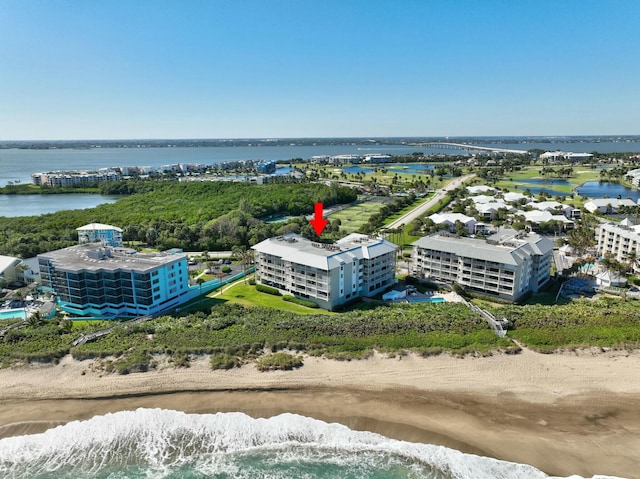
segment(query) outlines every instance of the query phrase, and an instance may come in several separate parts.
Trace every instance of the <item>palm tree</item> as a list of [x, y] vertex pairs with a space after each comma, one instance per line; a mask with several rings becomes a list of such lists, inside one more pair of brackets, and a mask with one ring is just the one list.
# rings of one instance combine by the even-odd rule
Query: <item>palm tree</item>
[[36, 311], [31, 314], [27, 320], [27, 324], [31, 327], [37, 327], [41, 325], [44, 321], [43, 319], [40, 311]]
[[73, 322], [69, 318], [65, 316], [62, 320], [59, 321], [58, 326], [61, 331], [65, 333], [71, 333], [73, 328]]
[[637, 269], [638, 263], [638, 256], [636, 251], [630, 251], [625, 255], [626, 263], [626, 269], [631, 271], [635, 271]]

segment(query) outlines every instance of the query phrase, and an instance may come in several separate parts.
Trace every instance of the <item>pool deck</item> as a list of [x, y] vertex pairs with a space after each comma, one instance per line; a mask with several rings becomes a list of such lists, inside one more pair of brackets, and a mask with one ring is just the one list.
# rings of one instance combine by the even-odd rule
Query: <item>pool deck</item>
[[410, 296], [396, 300], [389, 301], [392, 303], [429, 303], [431, 299], [439, 298], [442, 301], [432, 301], [435, 302], [446, 302], [450, 303], [455, 302], [462, 302], [462, 298], [458, 294], [454, 292], [443, 293], [437, 292], [429, 292], [425, 293], [415, 292], [410, 295]]

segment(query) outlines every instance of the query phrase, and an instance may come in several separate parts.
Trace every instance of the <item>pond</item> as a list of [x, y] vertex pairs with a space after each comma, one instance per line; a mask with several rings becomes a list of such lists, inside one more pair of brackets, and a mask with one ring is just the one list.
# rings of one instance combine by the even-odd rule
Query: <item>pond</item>
[[10, 217], [29, 216], [40, 215], [64, 210], [83, 209], [92, 208], [101, 204], [112, 203], [123, 197], [115, 195], [113, 196], [94, 194], [79, 194], [70, 194], [0, 195], [0, 216]]
[[530, 188], [525, 188], [527, 189], [534, 195], [539, 195], [537, 194], [544, 193], [553, 196], [570, 196], [573, 194], [568, 192], [563, 192], [546, 188], [538, 187], [528, 187]]
[[399, 173], [424, 175], [429, 174], [429, 170], [434, 170], [434, 165], [428, 164], [379, 164], [381, 165], [363, 166], [355, 165], [342, 168], [343, 172], [348, 174], [363, 173], [370, 174], [374, 172], [374, 169], [386, 169], [387, 174]]
[[579, 195], [591, 198], [603, 198], [607, 197], [612, 198], [629, 198], [637, 202], [640, 197], [640, 190], [626, 187], [618, 183], [612, 182], [589, 181], [580, 186], [576, 190]]
[[521, 183], [531, 184], [548, 185], [560, 185], [567, 186], [565, 185], [574, 186], [576, 185], [564, 179], [556, 179], [558, 178], [550, 179], [543, 179], [537, 178], [539, 179], [520, 179], [514, 180], [514, 182]]

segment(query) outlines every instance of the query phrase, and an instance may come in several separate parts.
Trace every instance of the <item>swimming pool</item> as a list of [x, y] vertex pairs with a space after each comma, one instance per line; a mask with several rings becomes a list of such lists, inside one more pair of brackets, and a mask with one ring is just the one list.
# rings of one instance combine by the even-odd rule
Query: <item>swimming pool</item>
[[446, 302], [445, 298], [439, 297], [430, 297], [425, 298], [413, 298], [409, 299], [409, 302], [414, 303], [422, 303], [426, 302], [431, 303], [442, 303]]
[[0, 311], [0, 320], [5, 319], [24, 319], [25, 317], [25, 310], [22, 308], [18, 309], [13, 309], [4, 311]]

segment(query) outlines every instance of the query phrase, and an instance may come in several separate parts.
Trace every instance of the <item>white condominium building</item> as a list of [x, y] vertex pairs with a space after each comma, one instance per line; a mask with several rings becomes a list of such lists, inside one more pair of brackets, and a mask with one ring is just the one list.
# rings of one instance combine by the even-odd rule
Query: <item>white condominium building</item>
[[97, 223], [93, 223], [77, 228], [79, 244], [98, 242], [104, 243], [106, 245], [114, 247], [119, 247], [123, 245], [123, 241], [122, 237], [123, 231], [121, 228], [109, 225]]
[[312, 300], [324, 309], [332, 310], [341, 305], [364, 296], [372, 296], [383, 291], [395, 282], [395, 258], [397, 246], [385, 240], [358, 234], [352, 234], [332, 244], [316, 243], [296, 234], [290, 234], [267, 239], [252, 247], [255, 251], [256, 283], [274, 287], [285, 293]]
[[601, 224], [596, 227], [597, 251], [600, 256], [604, 256], [605, 254], [609, 254], [618, 261], [624, 262], [629, 260], [629, 256], [635, 254], [637, 258], [640, 253], [640, 225], [634, 225], [628, 219], [618, 223], [611, 223]]
[[421, 279], [458, 283], [467, 289], [493, 295], [515, 302], [528, 292], [538, 291], [549, 279], [553, 247], [553, 242], [536, 234], [521, 233], [511, 229], [503, 229], [486, 239], [459, 237], [444, 233], [440, 233], [422, 238], [414, 243], [414, 258], [413, 273]]

